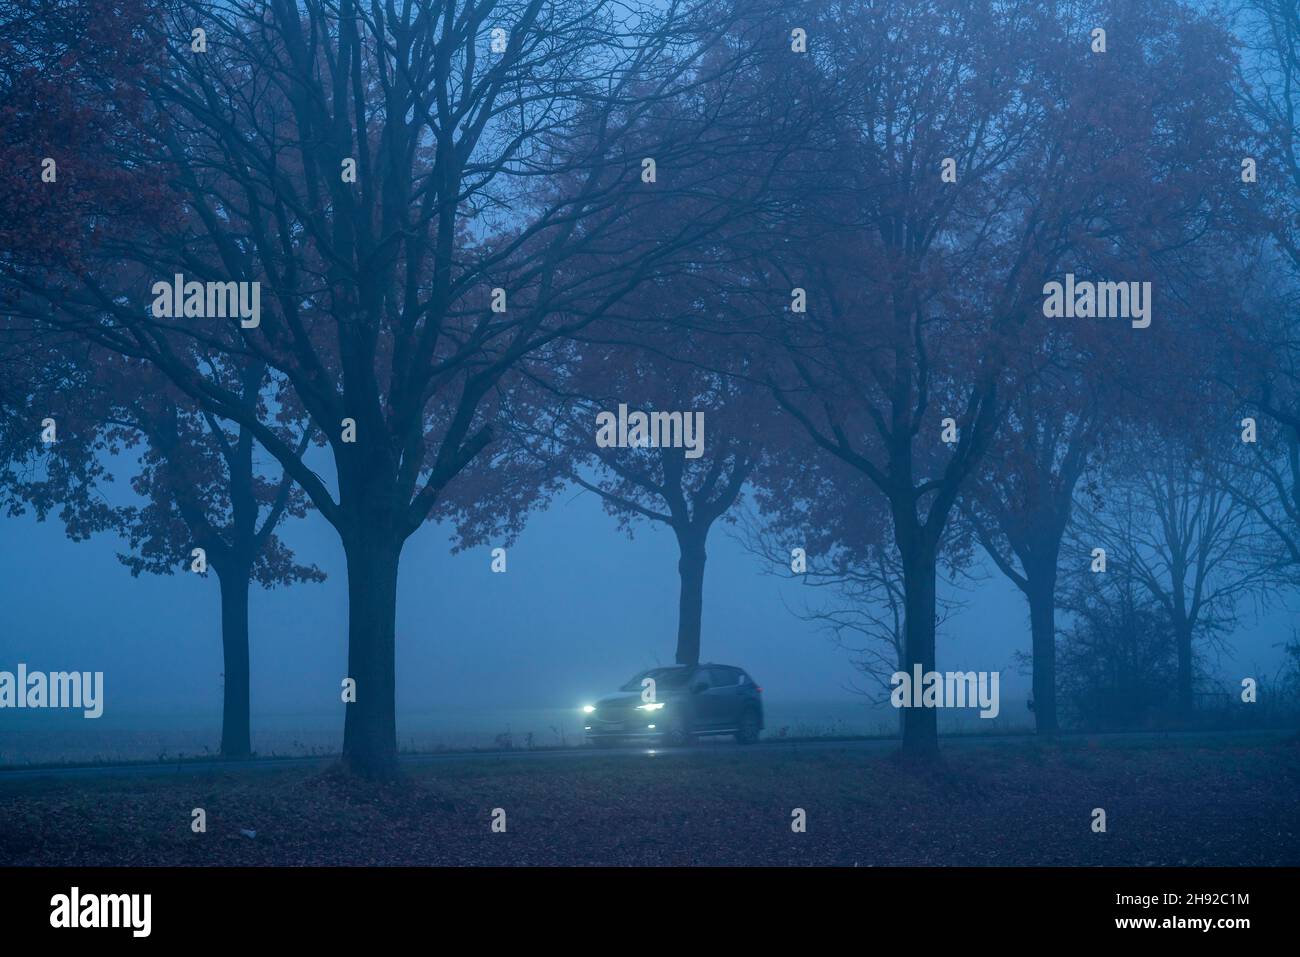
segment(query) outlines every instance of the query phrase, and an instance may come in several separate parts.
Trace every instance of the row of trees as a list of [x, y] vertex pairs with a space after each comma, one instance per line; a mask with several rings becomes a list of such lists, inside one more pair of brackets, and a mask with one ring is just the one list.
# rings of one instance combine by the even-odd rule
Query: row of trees
[[[1140, 10], [1109, 0], [1008, 4], [982, 0], [614, 3], [603, 0], [418, 0], [400, 6], [344, 0], [2, 0], [0, 119], [12, 188], [0, 194], [2, 481], [13, 507], [59, 512], [73, 536], [125, 529], [133, 572], [177, 570], [202, 547], [221, 583], [226, 694], [223, 753], [248, 752], [248, 587], [319, 578], [276, 537], [280, 522], [314, 508], [337, 531], [347, 559], [349, 672], [360, 692], [345, 714], [344, 763], [366, 777], [395, 773], [395, 611], [402, 544], [427, 520], [453, 522], [463, 545], [507, 542], [559, 487], [591, 490], [630, 532], [640, 520], [667, 524], [680, 544], [679, 662], [699, 661], [708, 535], [748, 496], [758, 508], [756, 539], [784, 563], [798, 547], [825, 580], [853, 583], [855, 608], [892, 643], [879, 661], [935, 669], [940, 570], [968, 566], [977, 544], [1027, 596], [1038, 728], [1056, 730], [1058, 571], [1083, 482], [1099, 497], [1092, 545], [1122, 551], [1138, 580], [1164, 581], [1104, 518], [1153, 450], [1181, 443], [1202, 479], [1192, 489], [1232, 515], [1210, 531], [1235, 562], [1261, 541], [1285, 543], [1241, 581], [1280, 581], [1297, 556], [1297, 367], [1292, 325], [1299, 171], [1292, 141], [1297, 28], [1293, 8], [1279, 0], [1252, 0], [1233, 24], [1174, 0]], [[1043, 286], [1065, 276], [1152, 285], [1154, 321], [1044, 317]], [[701, 455], [680, 447], [613, 448], [596, 442], [596, 416], [619, 409], [704, 416]], [[154, 315], [152, 285], [180, 274], [185, 281], [260, 284], [259, 316]], [[1171, 583], [1170, 615], [1178, 618], [1180, 694], [1210, 599]], [[938, 751], [934, 709], [903, 712], [904, 752], [922, 759]], [[108, 507], [97, 490], [125, 449], [142, 506]], [[1246, 445], [1235, 430], [1243, 413], [1272, 424]], [[1195, 564], [1170, 553], [1167, 581]]]

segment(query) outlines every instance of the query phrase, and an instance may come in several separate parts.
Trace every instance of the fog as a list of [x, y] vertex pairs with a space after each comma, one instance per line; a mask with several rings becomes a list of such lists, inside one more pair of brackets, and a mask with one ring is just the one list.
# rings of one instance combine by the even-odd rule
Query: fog
[[[427, 524], [405, 546], [399, 584], [397, 659], [399, 739], [404, 747], [488, 745], [500, 731], [535, 732], [537, 744], [573, 743], [581, 704], [615, 688], [643, 667], [673, 662], [677, 611], [677, 546], [671, 532], [642, 524], [632, 540], [618, 530], [592, 494], [577, 490], [562, 494], [532, 520], [507, 554], [507, 572], [492, 573], [490, 546], [453, 554], [447, 528]], [[126, 544], [109, 534], [74, 544], [55, 519], [41, 524], [30, 515], [0, 521], [0, 669], [104, 671], [106, 712], [97, 722], [52, 709], [0, 712], [0, 725], [15, 733], [0, 741], [0, 761], [50, 760], [102, 754], [153, 757], [159, 747], [217, 750], [221, 715], [221, 653], [218, 585], [214, 574], [132, 577], [115, 556]], [[822, 733], [890, 730], [896, 720], [890, 709], [870, 708], [849, 654], [798, 613], [827, 599], [827, 592], [772, 575], [725, 525], [710, 536], [702, 660], [741, 665], [764, 687], [769, 729]], [[301, 560], [314, 561], [329, 575], [327, 582], [251, 592], [253, 742], [264, 751], [337, 750], [342, 739], [341, 679], [346, 675], [347, 599], [342, 550], [333, 529], [314, 513], [281, 529]], [[938, 668], [1001, 671], [1002, 714], [996, 722], [980, 722], [970, 713], [942, 715], [951, 729], [1029, 728], [1031, 717], [1024, 704], [1030, 685], [1012, 655], [1030, 648], [1027, 615], [1021, 594], [991, 568], [975, 570], [981, 580], [956, 595], [964, 603], [942, 626]], [[1256, 618], [1248, 608], [1226, 654], [1207, 661], [1208, 670], [1232, 681], [1246, 674], [1271, 674], [1281, 660], [1276, 644], [1290, 635], [1288, 610], [1279, 606]], [[174, 740], [146, 733], [170, 730], [187, 732]], [[50, 742], [27, 733], [58, 729]]]

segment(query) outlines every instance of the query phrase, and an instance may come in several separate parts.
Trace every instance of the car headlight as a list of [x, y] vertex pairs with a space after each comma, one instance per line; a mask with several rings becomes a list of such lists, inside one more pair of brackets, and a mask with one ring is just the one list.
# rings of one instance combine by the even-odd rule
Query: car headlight
[[636, 707], [639, 710], [655, 711], [664, 708], [664, 703], [660, 702], [654, 702], [652, 703], [647, 703]]
[[594, 706], [590, 705], [585, 705], [581, 710], [585, 713], [592, 713], [596, 710]]

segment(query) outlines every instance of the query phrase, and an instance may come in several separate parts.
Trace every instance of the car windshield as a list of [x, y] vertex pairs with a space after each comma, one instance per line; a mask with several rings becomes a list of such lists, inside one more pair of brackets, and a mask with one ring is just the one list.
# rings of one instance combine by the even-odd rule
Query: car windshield
[[657, 690], [683, 690], [685, 686], [691, 670], [687, 668], [654, 668], [641, 672], [619, 689], [625, 691], [642, 691], [642, 681], [646, 678], [654, 679]]

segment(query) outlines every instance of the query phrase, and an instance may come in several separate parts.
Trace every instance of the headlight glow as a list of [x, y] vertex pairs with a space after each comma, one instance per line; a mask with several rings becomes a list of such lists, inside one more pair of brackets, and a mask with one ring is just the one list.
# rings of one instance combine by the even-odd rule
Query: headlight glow
[[660, 702], [654, 702], [652, 703], [643, 704], [637, 707], [638, 710], [656, 711], [661, 709], [664, 707], [664, 703]]
[[581, 709], [585, 713], [592, 713], [595, 711], [595, 707], [591, 705], [586, 705]]

